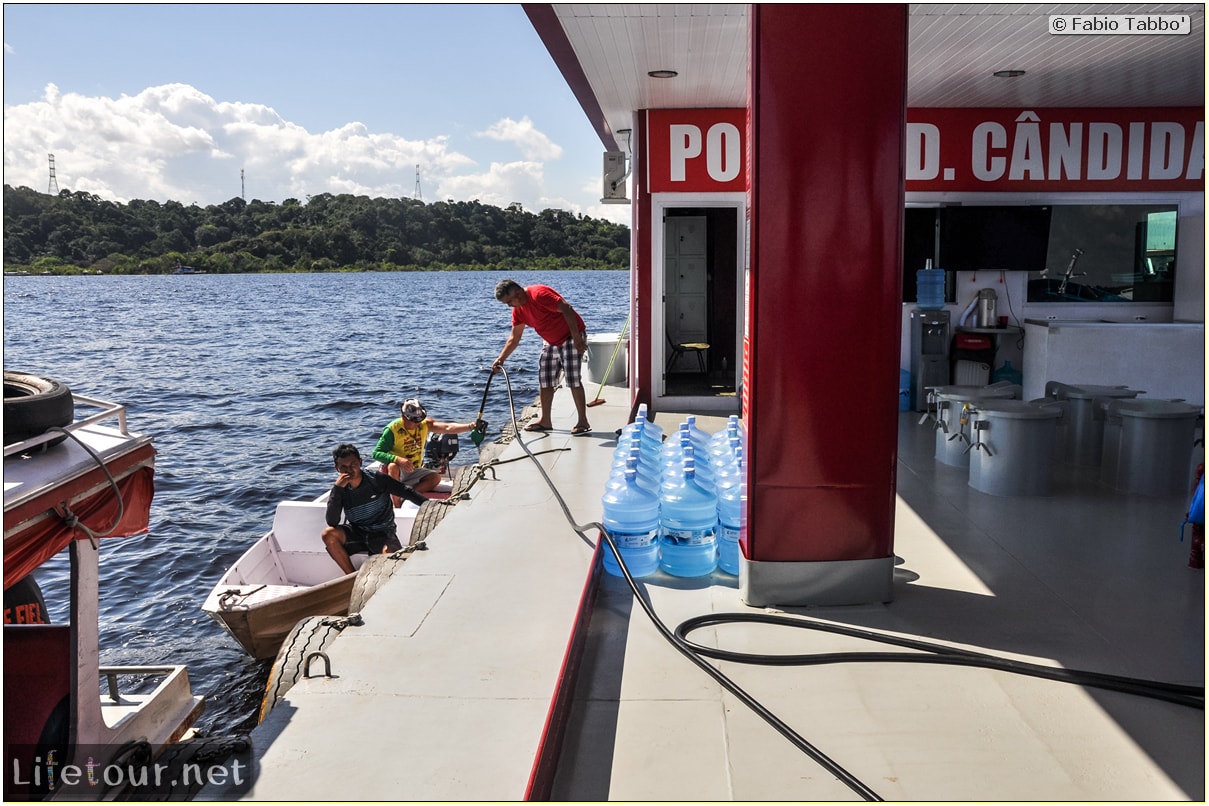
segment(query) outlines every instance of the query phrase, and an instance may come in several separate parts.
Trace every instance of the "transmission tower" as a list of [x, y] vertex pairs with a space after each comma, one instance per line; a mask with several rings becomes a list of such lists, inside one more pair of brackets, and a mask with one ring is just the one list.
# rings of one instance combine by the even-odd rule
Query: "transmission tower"
[[420, 180], [419, 166], [417, 163], [416, 168], [416, 178], [413, 198], [422, 201], [422, 196]]
[[244, 169], [241, 168], [241, 200], [246, 202], [245, 187], [245, 182]]
[[49, 162], [49, 172], [48, 195], [58, 195], [59, 191], [55, 170], [55, 162], [53, 154], [48, 154]]

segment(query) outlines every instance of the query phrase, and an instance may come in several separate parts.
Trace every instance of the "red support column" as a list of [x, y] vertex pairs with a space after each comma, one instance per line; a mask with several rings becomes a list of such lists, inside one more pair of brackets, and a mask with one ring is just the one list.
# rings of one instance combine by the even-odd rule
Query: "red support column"
[[900, 326], [907, 24], [907, 6], [754, 4], [751, 8], [749, 177], [751, 265], [748, 334], [749, 515], [740, 585], [748, 604], [850, 604], [889, 600], [892, 590]]
[[649, 349], [652, 336], [652, 274], [654, 270], [651, 253], [652, 237], [650, 219], [652, 203], [646, 176], [646, 161], [648, 157], [643, 146], [647, 136], [647, 110], [639, 110], [634, 117], [634, 130], [630, 141], [632, 150], [631, 177], [632, 218], [631, 229], [631, 282], [635, 297], [631, 302], [632, 321], [630, 339], [631, 385], [631, 420], [640, 404], [651, 404], [655, 378]]

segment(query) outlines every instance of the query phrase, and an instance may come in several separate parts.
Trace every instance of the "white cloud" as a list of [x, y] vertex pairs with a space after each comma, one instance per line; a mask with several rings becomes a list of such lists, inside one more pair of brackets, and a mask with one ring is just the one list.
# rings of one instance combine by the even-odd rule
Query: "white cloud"
[[564, 149], [551, 141], [544, 133], [537, 130], [529, 117], [525, 116], [519, 122], [508, 118], [504, 118], [491, 125], [487, 130], [477, 133], [476, 136], [515, 144], [527, 160], [548, 160], [561, 158]]
[[537, 212], [544, 177], [542, 164], [534, 162], [522, 161], [509, 163], [492, 163], [488, 171], [484, 173], [448, 177], [440, 182], [438, 188], [438, 199], [453, 198], [463, 200], [477, 200], [485, 204], [504, 207], [519, 200], [525, 209], [531, 212]]
[[122, 203], [136, 198], [208, 205], [240, 196], [242, 169], [248, 198], [275, 202], [328, 192], [388, 197], [412, 196], [418, 164], [424, 199], [475, 199], [502, 207], [518, 200], [530, 212], [552, 206], [585, 214], [580, 206], [549, 189], [543, 161], [560, 158], [563, 149], [534, 127], [529, 118], [500, 120], [478, 136], [517, 144], [526, 158], [521, 162], [492, 162], [484, 172], [473, 157], [454, 148], [448, 135], [414, 140], [398, 134], [374, 132], [358, 121], [316, 134], [281, 117], [272, 107], [254, 103], [219, 101], [186, 84], [152, 86], [135, 95], [112, 98], [65, 93], [49, 83], [40, 101], [4, 107], [4, 167], [6, 184], [42, 190], [47, 187], [47, 154], [54, 154], [59, 189], [85, 192]]

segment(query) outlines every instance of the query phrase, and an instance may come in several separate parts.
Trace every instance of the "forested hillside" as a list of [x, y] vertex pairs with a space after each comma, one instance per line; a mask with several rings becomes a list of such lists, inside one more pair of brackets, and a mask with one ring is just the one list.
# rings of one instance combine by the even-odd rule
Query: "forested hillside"
[[475, 202], [425, 202], [410, 199], [321, 194], [302, 202], [290, 198], [279, 204], [238, 198], [205, 207], [178, 203], [135, 200], [123, 205], [86, 193], [63, 190], [56, 196], [4, 185], [3, 260], [5, 271], [24, 270], [34, 273], [162, 274], [176, 271], [179, 265], [211, 273], [356, 270], [375, 271], [472, 269], [622, 269], [629, 266], [629, 227], [552, 209], [531, 213], [515, 207], [503, 209]]

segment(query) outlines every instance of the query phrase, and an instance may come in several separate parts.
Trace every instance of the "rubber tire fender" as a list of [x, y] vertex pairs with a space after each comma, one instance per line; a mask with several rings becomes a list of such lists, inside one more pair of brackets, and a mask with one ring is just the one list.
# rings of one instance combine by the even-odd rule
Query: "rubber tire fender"
[[[3, 436], [5, 446], [43, 434], [50, 428], [70, 425], [74, 419], [74, 399], [69, 388], [58, 381], [25, 373], [4, 371]], [[48, 447], [62, 441], [65, 437], [61, 436], [49, 443]]]
[[413, 546], [427, 539], [430, 534], [448, 513], [454, 499], [447, 500], [432, 499], [421, 505], [413, 522], [408, 545]]
[[[284, 640], [270, 671], [260, 709], [258, 724], [263, 722], [272, 710], [304, 675], [306, 657], [316, 652], [325, 652], [349, 624], [347, 617], [321, 615], [306, 617], [298, 622]], [[313, 664], [323, 662], [318, 658]]]
[[379, 554], [372, 556], [358, 569], [350, 596], [349, 613], [359, 613], [386, 580], [390, 578], [410, 555]]
[[460, 500], [462, 496], [468, 494], [470, 488], [482, 478], [482, 469], [476, 465], [465, 465], [457, 468], [452, 475], [450, 501]]

